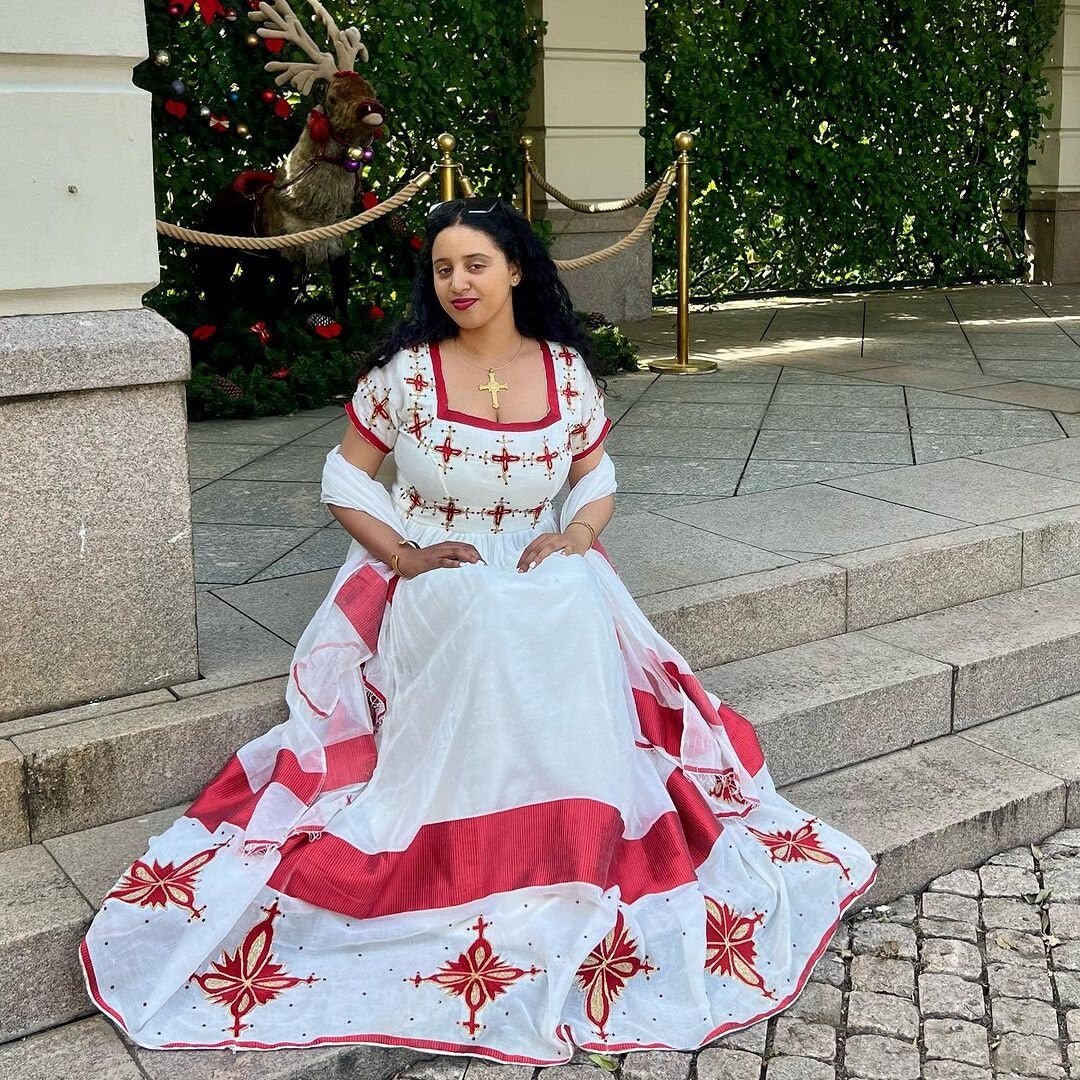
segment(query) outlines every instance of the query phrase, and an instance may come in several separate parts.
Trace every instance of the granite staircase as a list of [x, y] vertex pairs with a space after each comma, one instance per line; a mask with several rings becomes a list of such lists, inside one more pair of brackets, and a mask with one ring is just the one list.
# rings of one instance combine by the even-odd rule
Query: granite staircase
[[[704, 684], [754, 721], [773, 777], [789, 801], [858, 838], [879, 860], [879, 879], [858, 906], [879, 903], [917, 889], [937, 875], [1080, 822], [1080, 516], [1080, 507], [1005, 525], [986, 525], [642, 597], [642, 608], [699, 673]], [[163, 832], [236, 747], [285, 718], [282, 678], [176, 697], [165, 690], [0, 724], [0, 1075], [15, 1077], [195, 1078], [381, 1076], [410, 1059], [408, 1053], [367, 1047], [233, 1056], [222, 1052], [154, 1053], [127, 1046], [89, 1006], [76, 960], [77, 945], [101, 899], [150, 836]], [[448, 1059], [425, 1067], [435, 1077], [477, 1077], [482, 1063]]]

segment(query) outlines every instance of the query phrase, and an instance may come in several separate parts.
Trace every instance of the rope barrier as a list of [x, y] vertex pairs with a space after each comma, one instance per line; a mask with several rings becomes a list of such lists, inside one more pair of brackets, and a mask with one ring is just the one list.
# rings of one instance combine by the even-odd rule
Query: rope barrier
[[619, 241], [608, 247], [581, 257], [565, 260], [554, 260], [556, 268], [561, 271], [581, 269], [595, 264], [621, 253], [635, 243], [650, 230], [655, 219], [675, 182], [676, 166], [671, 165], [659, 180], [650, 186], [655, 192], [652, 202], [640, 221], [629, 234]]
[[636, 195], [617, 201], [582, 202], [572, 199], [554, 187], [536, 168], [533, 162], [529, 160], [526, 167], [537, 184], [547, 193], [556, 199], [569, 209], [582, 213], [603, 213], [620, 211], [645, 202], [655, 194], [663, 182], [663, 177], [659, 178]]
[[156, 221], [157, 232], [174, 239], [215, 247], [245, 250], [273, 250], [299, 246], [310, 242], [334, 239], [369, 224], [394, 211], [412, 199], [432, 181], [431, 172], [424, 171], [406, 184], [396, 193], [376, 206], [357, 215], [332, 224], [285, 235], [265, 237], [245, 237], [211, 233], [188, 229], [159, 220]]

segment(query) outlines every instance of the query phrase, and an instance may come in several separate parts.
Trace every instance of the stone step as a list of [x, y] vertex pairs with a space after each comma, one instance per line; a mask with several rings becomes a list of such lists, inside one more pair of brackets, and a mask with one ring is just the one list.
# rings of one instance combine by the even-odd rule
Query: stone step
[[[777, 783], [794, 782], [1080, 691], [1080, 575], [845, 634], [840, 634], [704, 669], [705, 685], [751, 719], [758, 729]], [[193, 799], [239, 746], [285, 718], [284, 679], [276, 679], [44, 727], [37, 718], [8, 722], [3, 731], [23, 769], [0, 744], [0, 840], [9, 836], [9, 846], [40, 841]]]
[[[865, 761], [780, 788], [780, 794], [806, 812], [843, 830], [868, 848], [880, 865], [876, 882], [852, 907], [852, 912], [920, 889], [935, 878], [956, 868], [976, 866], [995, 853], [1040, 839], [1066, 826], [1080, 824], [1080, 694]], [[149, 838], [164, 831], [185, 808], [184, 804], [0, 853], [0, 1043], [90, 1015], [75, 950], [93, 912], [124, 870], [145, 851]], [[229, 1054], [166, 1054], [134, 1050], [135, 1057], [149, 1078], [234, 1074], [209, 1067], [231, 1061]], [[64, 1075], [17, 1071], [19, 1061], [29, 1071], [28, 1041], [0, 1047], [0, 1076]], [[86, 1031], [88, 1039], [99, 1040], [102, 1021], [86, 1021], [57, 1031]], [[320, 1074], [289, 1071], [282, 1055], [257, 1055], [283, 1063], [273, 1077], [306, 1077]], [[296, 1068], [306, 1068], [316, 1060], [296, 1056]], [[34, 973], [50, 971], [47, 987]], [[56, 1035], [58, 1048], [69, 1037]]]
[[702, 684], [751, 720], [761, 743], [772, 779], [778, 786], [814, 776], [951, 732], [953, 671], [949, 665], [904, 650], [858, 631], [803, 644], [699, 671]]

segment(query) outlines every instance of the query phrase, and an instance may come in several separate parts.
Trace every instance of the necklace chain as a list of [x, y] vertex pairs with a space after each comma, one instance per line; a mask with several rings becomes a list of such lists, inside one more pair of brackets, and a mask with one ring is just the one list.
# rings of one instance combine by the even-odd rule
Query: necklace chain
[[519, 345], [515, 353], [511, 359], [498, 367], [493, 367], [490, 365], [479, 365], [472, 361], [468, 360], [461, 348], [459, 339], [455, 337], [454, 342], [456, 351], [459, 357], [471, 366], [480, 370], [484, 370], [490, 372], [495, 372], [501, 370], [516, 361], [522, 350], [524, 345], [524, 337], [519, 334]]

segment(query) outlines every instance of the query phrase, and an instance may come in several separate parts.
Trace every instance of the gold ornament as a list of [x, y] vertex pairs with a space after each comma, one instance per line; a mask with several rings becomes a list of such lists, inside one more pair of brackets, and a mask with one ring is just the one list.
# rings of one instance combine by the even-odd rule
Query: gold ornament
[[245, 43], [250, 47], [254, 47], [258, 45], [260, 41], [259, 35], [253, 33], [245, 36]]
[[199, 114], [201, 118], [208, 118], [211, 114], [211, 110], [208, 106], [204, 105], [199, 108]]
[[350, 147], [347, 151], [347, 156], [350, 160], [358, 162], [363, 160], [363, 147]]
[[153, 60], [156, 65], [163, 67], [169, 65], [171, 58], [169, 53], [165, 50], [156, 50], [153, 55]]
[[238, 123], [235, 129], [236, 133], [239, 137], [246, 138], [250, 136], [250, 129], [248, 125], [244, 123]]

